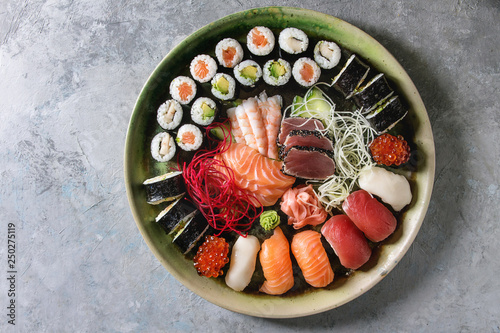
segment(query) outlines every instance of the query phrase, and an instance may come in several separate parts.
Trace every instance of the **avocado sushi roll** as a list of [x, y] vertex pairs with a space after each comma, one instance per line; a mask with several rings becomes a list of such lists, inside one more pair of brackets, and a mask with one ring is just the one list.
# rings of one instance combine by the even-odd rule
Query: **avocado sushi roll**
[[357, 91], [352, 97], [354, 102], [358, 108], [363, 108], [366, 113], [370, 112], [374, 107], [381, 104], [389, 97], [393, 94], [393, 90], [389, 86], [388, 82], [385, 78], [384, 74], [380, 73], [371, 79], [367, 84], [360, 87]]
[[280, 86], [286, 84], [289, 80], [291, 76], [291, 67], [289, 63], [285, 60], [280, 58], [281, 59], [267, 61], [263, 67], [263, 78], [266, 83], [273, 86]]
[[245, 60], [236, 66], [233, 71], [236, 79], [240, 83], [245, 86], [253, 86], [262, 76], [262, 70], [259, 64], [252, 60]]
[[216, 104], [212, 99], [205, 97], [199, 97], [193, 104], [191, 110], [191, 117], [194, 122], [199, 125], [203, 126], [207, 126], [211, 124], [215, 118], [217, 109]]
[[176, 152], [176, 148], [173, 136], [166, 132], [160, 132], [152, 139], [151, 146], [151, 153], [153, 158], [159, 162], [167, 162], [171, 160], [174, 156]]
[[206, 233], [210, 226], [207, 221], [199, 211], [185, 223], [186, 224], [174, 235], [173, 243], [177, 245], [180, 249], [183, 254], [187, 254], [194, 246], [202, 236]]
[[222, 73], [217, 73], [212, 80], [211, 83], [212, 88], [211, 89], [212, 94], [217, 98], [223, 100], [229, 100], [234, 98], [235, 90], [235, 81], [230, 75]]
[[185, 193], [185, 187], [182, 175], [182, 171], [174, 171], [152, 178], [146, 180], [142, 183], [145, 187], [147, 202], [155, 205], [167, 201], [172, 201], [176, 199]]
[[182, 107], [176, 100], [171, 99], [160, 105], [157, 112], [157, 120], [159, 124], [163, 129], [168, 130], [172, 130], [178, 127], [181, 121], [183, 116], [183, 112]]
[[371, 112], [366, 118], [375, 130], [380, 134], [388, 131], [402, 119], [408, 112], [408, 110], [398, 96], [394, 96], [389, 98], [378, 107]]

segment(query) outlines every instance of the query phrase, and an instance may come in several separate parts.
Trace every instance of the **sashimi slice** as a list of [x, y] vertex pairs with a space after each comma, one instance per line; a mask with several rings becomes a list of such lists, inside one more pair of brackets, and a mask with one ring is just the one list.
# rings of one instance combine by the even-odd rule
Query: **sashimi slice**
[[336, 215], [329, 219], [321, 228], [321, 232], [339, 258], [342, 265], [343, 266], [350, 269], [357, 269], [366, 263], [369, 259], [372, 252], [367, 240], [364, 235], [349, 218], [347, 215]]
[[266, 279], [259, 291], [272, 295], [279, 295], [283, 294], [292, 288], [294, 284], [293, 270], [290, 255], [289, 243], [279, 226], [275, 227], [273, 236], [262, 243], [261, 249], [259, 257], [265, 279]]
[[306, 230], [295, 235], [292, 240], [291, 247], [292, 252], [300, 268], [307, 283], [314, 287], [320, 288], [326, 286], [332, 282], [334, 278], [334, 273], [332, 269], [326, 252], [321, 242], [321, 234], [312, 230]]
[[333, 142], [319, 131], [303, 130], [292, 130], [287, 136], [282, 150], [282, 154], [285, 155], [288, 151], [288, 150], [294, 146], [314, 147], [323, 149], [333, 151]]
[[313, 118], [290, 117], [282, 119], [278, 140], [280, 145], [283, 145], [285, 140], [289, 133], [293, 130], [320, 130], [318, 131], [324, 130], [324, 125], [320, 120]]
[[365, 190], [359, 190], [350, 194], [345, 200], [342, 205], [343, 210], [359, 229], [364, 233], [366, 237], [372, 241], [377, 242], [384, 240], [395, 231], [397, 224], [397, 220], [387, 207], [386, 207]]

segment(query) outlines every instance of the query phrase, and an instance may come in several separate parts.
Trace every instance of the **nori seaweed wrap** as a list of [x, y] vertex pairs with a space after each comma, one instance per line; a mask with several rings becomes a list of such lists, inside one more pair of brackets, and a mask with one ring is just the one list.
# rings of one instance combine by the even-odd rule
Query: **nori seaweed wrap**
[[408, 108], [404, 105], [399, 96], [395, 96], [388, 99], [380, 106], [372, 111], [366, 118], [372, 126], [379, 134], [385, 132], [389, 130], [405, 116], [408, 112]]
[[187, 254], [194, 246], [198, 241], [205, 233], [209, 229], [209, 225], [207, 221], [201, 213], [198, 211], [175, 236], [172, 242], [177, 245], [180, 249], [183, 254]]
[[144, 187], [145, 185], [147, 202], [155, 205], [165, 201], [171, 201], [176, 199], [185, 192], [185, 187], [182, 175], [182, 171], [173, 171], [160, 176], [148, 179], [143, 183]]
[[370, 67], [362, 62], [355, 54], [352, 54], [340, 72], [333, 80], [333, 87], [337, 90], [343, 94], [346, 99], [349, 99], [355, 91], [362, 83], [368, 74]]
[[194, 215], [197, 210], [195, 206], [187, 200], [183, 198], [179, 198], [162, 211], [156, 218], [156, 222], [169, 234], [176, 230], [176, 227], [182, 225], [187, 221]]
[[358, 108], [363, 108], [366, 113], [370, 112], [374, 108], [378, 105], [382, 104], [384, 100], [391, 96], [394, 92], [390, 87], [384, 75], [385, 74], [380, 73], [374, 77], [365, 85], [356, 90], [355, 94], [351, 97]]

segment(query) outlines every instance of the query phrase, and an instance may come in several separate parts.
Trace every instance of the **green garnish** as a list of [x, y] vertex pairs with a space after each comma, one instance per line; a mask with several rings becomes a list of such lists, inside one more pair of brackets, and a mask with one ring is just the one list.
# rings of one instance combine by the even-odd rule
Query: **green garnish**
[[275, 210], [268, 210], [263, 212], [260, 216], [260, 224], [264, 229], [268, 231], [273, 229], [277, 227], [280, 223], [280, 218], [278, 214]]

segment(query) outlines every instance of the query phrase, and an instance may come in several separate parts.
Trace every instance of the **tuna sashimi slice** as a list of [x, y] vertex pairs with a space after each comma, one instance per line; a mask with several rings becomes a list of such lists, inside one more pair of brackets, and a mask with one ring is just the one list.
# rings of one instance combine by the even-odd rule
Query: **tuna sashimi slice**
[[295, 130], [324, 130], [324, 125], [320, 120], [313, 118], [290, 117], [288, 118], [284, 118], [281, 123], [281, 127], [278, 139], [280, 145], [283, 145], [290, 131]]
[[289, 149], [283, 160], [284, 163], [283, 172], [288, 175], [305, 179], [324, 180], [335, 173], [335, 163], [331, 155], [331, 152], [323, 149], [312, 147], [294, 146]]
[[365, 190], [359, 190], [350, 194], [345, 200], [342, 205], [343, 210], [359, 229], [364, 233], [366, 237], [372, 241], [377, 242], [384, 240], [395, 231], [397, 224], [397, 220], [387, 207], [386, 207]]
[[259, 256], [260, 261], [264, 275], [266, 279], [259, 291], [273, 295], [280, 295], [286, 292], [292, 288], [294, 284], [293, 270], [290, 255], [289, 243], [287, 239], [280, 228], [281, 227], [275, 227], [273, 236], [263, 242]]
[[333, 281], [334, 277], [334, 273], [332, 269], [326, 252], [321, 242], [321, 234], [312, 230], [306, 230], [295, 235], [292, 240], [291, 247], [292, 252], [300, 268], [307, 283], [314, 287], [325, 287]]
[[363, 265], [369, 260], [372, 251], [365, 236], [346, 215], [336, 215], [329, 219], [321, 228], [321, 232], [333, 249], [340, 260], [340, 263], [345, 267], [351, 269], [357, 269]]
[[285, 139], [284, 144], [282, 151], [283, 157], [288, 151], [291, 147], [295, 146], [314, 147], [323, 149], [333, 151], [333, 142], [319, 131], [315, 130], [292, 130]]

